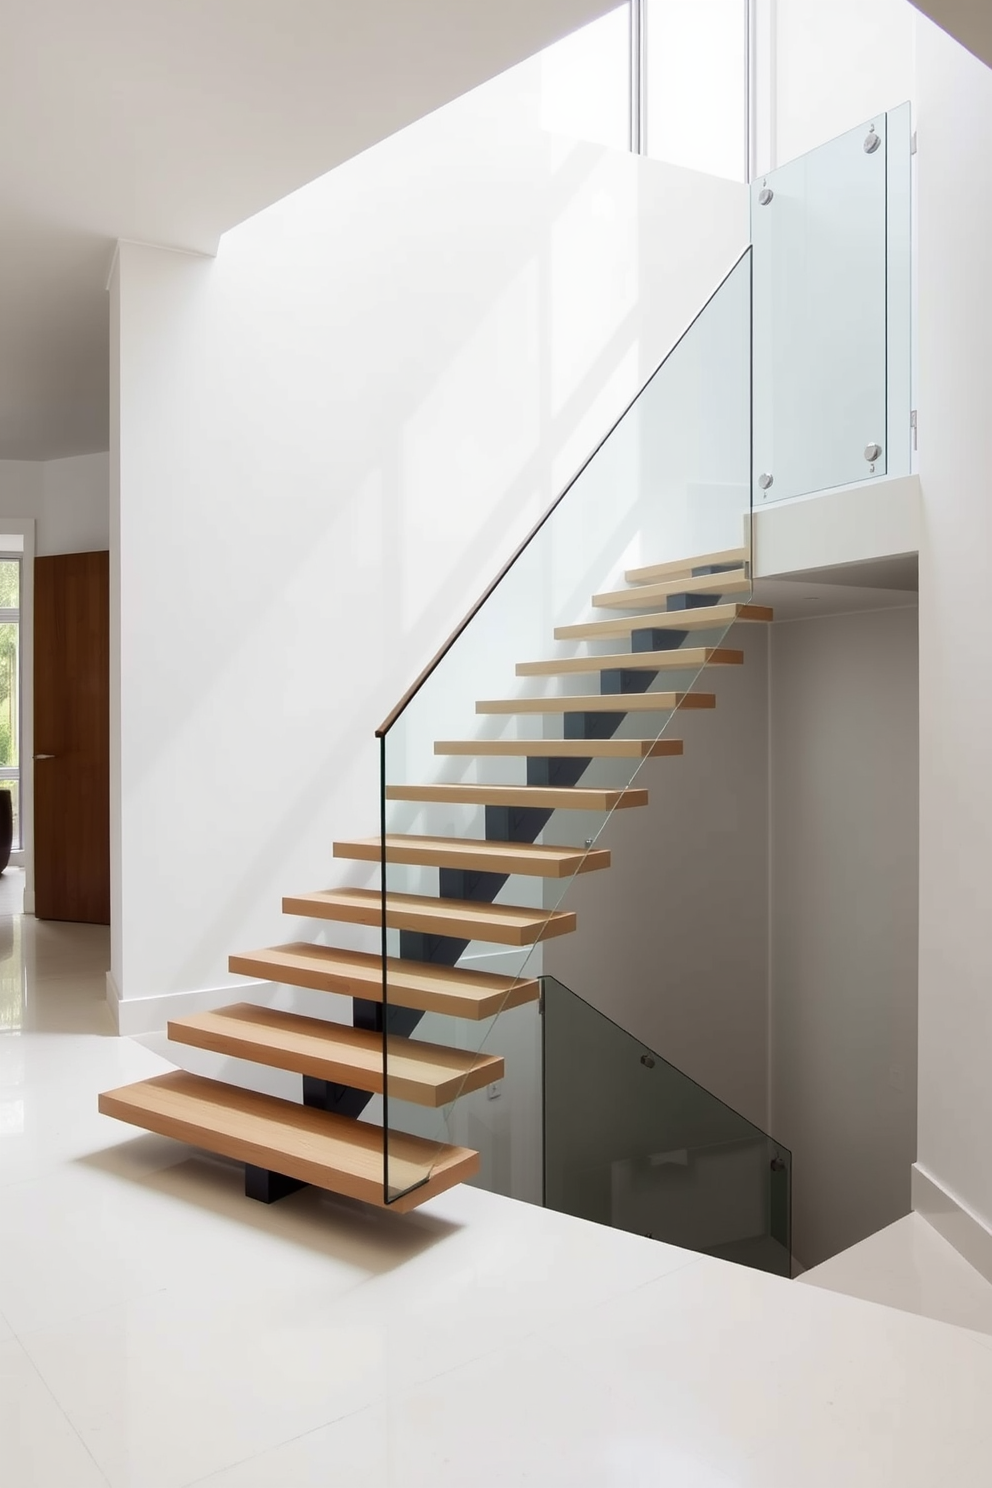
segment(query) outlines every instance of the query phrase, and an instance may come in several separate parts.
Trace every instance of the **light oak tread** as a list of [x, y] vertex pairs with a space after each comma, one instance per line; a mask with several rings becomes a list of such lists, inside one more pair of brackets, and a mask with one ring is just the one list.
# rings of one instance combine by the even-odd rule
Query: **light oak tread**
[[436, 755], [489, 757], [508, 756], [567, 758], [644, 758], [682, 755], [684, 741], [667, 738], [654, 740], [634, 739], [584, 740], [542, 739], [538, 740], [514, 739], [439, 741], [434, 746]]
[[[573, 847], [542, 846], [509, 842], [396, 834], [386, 834], [386, 862], [477, 871], [536, 876], [555, 879], [569, 877], [576, 873], [608, 868], [611, 854], [605, 849], [585, 850]], [[379, 863], [381, 859], [381, 841], [379, 837], [334, 842], [334, 857]]]
[[627, 634], [641, 629], [690, 631], [722, 628], [739, 621], [770, 622], [774, 619], [772, 609], [760, 604], [731, 604], [701, 607], [687, 610], [615, 618], [556, 627], [554, 632], [555, 640], [585, 639]]
[[[386, 895], [386, 927], [516, 946], [532, 944], [539, 940], [569, 933], [575, 929], [576, 915], [570, 911], [551, 911], [469, 900], [458, 900], [391, 892]], [[372, 926], [381, 925], [382, 897], [378, 889], [346, 888], [284, 897], [283, 910], [286, 914], [329, 919]]]
[[716, 707], [716, 699], [713, 693], [687, 693], [668, 691], [649, 692], [582, 695], [565, 695], [481, 701], [475, 705], [478, 714], [552, 714], [577, 712], [600, 713], [628, 713]]
[[744, 660], [744, 652], [736, 649], [703, 647], [684, 647], [666, 651], [626, 652], [602, 655], [560, 658], [516, 664], [517, 676], [553, 676], [577, 673], [594, 673], [608, 670], [641, 671], [690, 670], [707, 666], [742, 665]]
[[649, 608], [670, 596], [684, 593], [701, 595], [728, 594], [750, 592], [751, 582], [745, 569], [741, 569], [692, 578], [679, 577], [617, 591], [606, 592], [593, 596], [592, 603], [595, 608], [611, 608], [632, 609]]
[[554, 809], [608, 810], [648, 805], [648, 791], [639, 788], [603, 789], [580, 787], [563, 788], [440, 783], [426, 786], [387, 785], [386, 799], [428, 803], [435, 802], [500, 805]]
[[672, 577], [690, 576], [693, 570], [707, 567], [732, 565], [740, 567], [750, 561], [750, 550], [745, 547], [724, 550], [687, 559], [670, 561], [627, 570], [624, 576], [627, 583], [634, 584], [651, 583]]
[[[258, 1166], [385, 1208], [383, 1134], [380, 1127], [176, 1070], [160, 1076], [104, 1093], [98, 1098], [101, 1113], [235, 1160]], [[465, 1148], [444, 1145], [391, 1131], [389, 1135], [388, 1175], [391, 1193], [420, 1185], [387, 1207], [402, 1213], [478, 1172], [479, 1154]]]
[[[384, 1091], [382, 1033], [244, 1003], [208, 1012], [195, 1014], [168, 1022], [168, 1036], [176, 1042], [380, 1094]], [[478, 1054], [391, 1035], [387, 1040], [386, 1066], [390, 1096], [435, 1108], [504, 1077], [504, 1060], [498, 1056]]]
[[[502, 1011], [536, 1001], [541, 993], [536, 979], [517, 979], [504, 975], [389, 957], [386, 962], [389, 1003], [424, 1012], [434, 1012], [478, 1022]], [[303, 942], [296, 942], [232, 955], [229, 959], [230, 972], [287, 985], [381, 1002], [383, 990], [382, 961], [378, 955]]]

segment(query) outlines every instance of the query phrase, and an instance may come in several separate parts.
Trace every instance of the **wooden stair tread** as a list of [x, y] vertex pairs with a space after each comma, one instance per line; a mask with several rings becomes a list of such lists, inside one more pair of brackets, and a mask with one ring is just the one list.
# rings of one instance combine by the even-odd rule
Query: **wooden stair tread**
[[[478, 1021], [539, 999], [540, 989], [536, 979], [516, 979], [505, 975], [389, 957], [386, 963], [389, 1003], [425, 1012], [434, 1012]], [[288, 985], [356, 997], [375, 1002], [382, 1002], [382, 961], [378, 955], [303, 942], [296, 942], [233, 955], [228, 959], [230, 972]]]
[[508, 756], [572, 758], [642, 758], [681, 755], [683, 751], [683, 740], [666, 738], [653, 740], [638, 739], [580, 740], [542, 739], [538, 740], [518, 739], [487, 739], [456, 741], [438, 741], [434, 747], [436, 755], [477, 756]]
[[595, 608], [649, 608], [667, 597], [684, 593], [703, 595], [745, 593], [751, 591], [751, 581], [745, 568], [692, 578], [682, 576], [620, 590], [606, 592], [593, 596], [592, 603]]
[[628, 584], [647, 584], [673, 577], [690, 576], [692, 570], [706, 567], [732, 565], [740, 568], [750, 560], [750, 550], [746, 547], [728, 549], [687, 559], [670, 561], [627, 570], [624, 577]]
[[[610, 852], [604, 849], [585, 850], [573, 847], [543, 846], [509, 842], [396, 834], [386, 834], [387, 862], [513, 874], [520, 874], [558, 879], [568, 877], [575, 873], [607, 868], [610, 863]], [[335, 842], [333, 848], [334, 857], [379, 863], [381, 859], [381, 841], [379, 836]]]
[[[380, 1127], [177, 1070], [99, 1095], [101, 1113], [232, 1159], [258, 1166], [385, 1208], [383, 1134]], [[419, 1186], [387, 1207], [402, 1213], [477, 1173], [479, 1155], [466, 1148], [449, 1146], [390, 1131], [388, 1171], [391, 1192]]]
[[648, 805], [648, 791], [639, 788], [616, 789], [601, 789], [581, 787], [563, 788], [442, 783], [433, 785], [394, 785], [386, 787], [386, 799], [416, 802], [441, 802], [471, 804], [483, 804], [554, 809], [607, 810]]
[[[244, 1003], [208, 1012], [195, 1014], [168, 1022], [168, 1036], [174, 1041], [379, 1094], [383, 1092], [383, 1046], [382, 1033]], [[407, 1038], [390, 1036], [387, 1040], [387, 1070], [390, 1096], [435, 1108], [504, 1077], [504, 1059], [494, 1055], [476, 1054]]]
[[[517, 946], [533, 944], [540, 940], [568, 933], [575, 929], [576, 915], [570, 911], [552, 911], [469, 900], [458, 900], [391, 892], [386, 895], [386, 927]], [[381, 925], [382, 899], [379, 889], [345, 888], [284, 897], [282, 910], [287, 914], [330, 919], [374, 926]]]
[[723, 628], [739, 621], [766, 622], [773, 621], [773, 610], [766, 606], [751, 604], [726, 604], [679, 611], [666, 611], [653, 614], [621, 617], [556, 627], [554, 633], [555, 639], [584, 639], [626, 634], [641, 629], [690, 631]]
[[561, 658], [516, 664], [516, 676], [554, 676], [575, 673], [593, 673], [609, 670], [638, 671], [690, 670], [711, 665], [742, 665], [744, 660], [743, 650], [706, 647], [683, 647], [668, 651], [632, 652]]
[[715, 707], [716, 699], [713, 693], [704, 693], [664, 691], [628, 693], [534, 697], [480, 701], [476, 705], [477, 714], [548, 714], [578, 712], [621, 713], [663, 711]]

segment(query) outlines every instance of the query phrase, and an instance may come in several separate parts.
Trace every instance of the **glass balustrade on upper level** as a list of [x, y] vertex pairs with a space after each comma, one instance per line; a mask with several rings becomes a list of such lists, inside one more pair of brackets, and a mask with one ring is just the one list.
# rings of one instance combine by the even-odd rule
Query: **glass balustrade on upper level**
[[909, 103], [874, 118], [754, 181], [750, 190], [754, 280], [754, 501], [762, 503], [911, 470], [911, 129]]

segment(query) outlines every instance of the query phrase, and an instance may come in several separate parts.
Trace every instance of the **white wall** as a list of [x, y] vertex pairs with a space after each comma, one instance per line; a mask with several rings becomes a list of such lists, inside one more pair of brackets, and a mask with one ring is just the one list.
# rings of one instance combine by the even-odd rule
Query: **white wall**
[[918, 852], [917, 611], [901, 608], [776, 624], [772, 629], [770, 738], [771, 822], [770, 1130], [794, 1152], [794, 1253], [807, 1269], [909, 1212], [910, 1170], [916, 1146], [916, 1077]]
[[4, 460], [0, 462], [0, 517], [31, 519], [38, 519], [42, 503], [43, 481], [43, 466], [41, 462]]
[[37, 555], [44, 555], [106, 549], [109, 545], [109, 517], [108, 454], [100, 453], [44, 462], [0, 461], [0, 517], [35, 519], [36, 525]]
[[988, 600], [992, 587], [992, 422], [988, 417], [992, 396], [992, 309], [988, 246], [992, 238], [992, 175], [987, 144], [992, 135], [992, 73], [928, 21], [919, 19], [917, 49], [919, 73], [919, 238], [920, 455], [923, 513], [920, 564], [920, 1036], [919, 1163], [936, 1181], [992, 1228], [992, 1162], [989, 1155], [992, 1109], [992, 948], [988, 915], [992, 898], [992, 772], [989, 767], [992, 707], [988, 657], [992, 631]]
[[914, 97], [914, 45], [916, 12], [908, 0], [757, 0], [755, 105], [756, 109], [756, 174], [772, 169], [858, 125], [880, 111], [895, 107]]
[[636, 781], [651, 792], [647, 809], [615, 812], [597, 843], [613, 852], [611, 868], [580, 877], [569, 890], [568, 905], [579, 913], [579, 933], [545, 945], [545, 969], [751, 1121], [767, 1130], [768, 864], [768, 637], [764, 626], [736, 626], [722, 644], [745, 650], [744, 666], [710, 669], [698, 685], [717, 694], [717, 710], [677, 714], [668, 733], [684, 740], [684, 755], [647, 762]]
[[109, 457], [106, 452], [43, 462], [42, 471], [42, 504], [38, 531], [39, 555], [103, 550], [109, 548]]
[[[114, 977], [125, 1000], [222, 985], [229, 951], [288, 938], [302, 930], [280, 916], [280, 894], [345, 878], [330, 861], [332, 837], [378, 829], [374, 727], [697, 310], [747, 241], [744, 188], [540, 133], [533, 89], [517, 72], [397, 136], [226, 236], [215, 261], [125, 244], [120, 257], [120, 848], [115, 897]], [[509, 112], [498, 88], [516, 90], [528, 107]]]

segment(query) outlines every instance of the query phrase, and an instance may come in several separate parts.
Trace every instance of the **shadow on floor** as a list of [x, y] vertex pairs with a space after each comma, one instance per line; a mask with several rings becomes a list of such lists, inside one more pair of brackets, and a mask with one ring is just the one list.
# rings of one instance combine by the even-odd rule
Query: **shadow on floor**
[[312, 1187], [304, 1188], [269, 1206], [244, 1197], [244, 1165], [182, 1147], [166, 1138], [145, 1134], [77, 1159], [77, 1163], [120, 1181], [137, 1184], [240, 1225], [247, 1226], [375, 1274], [383, 1274], [406, 1263], [425, 1250], [459, 1231], [461, 1226], [420, 1211], [400, 1215]]

